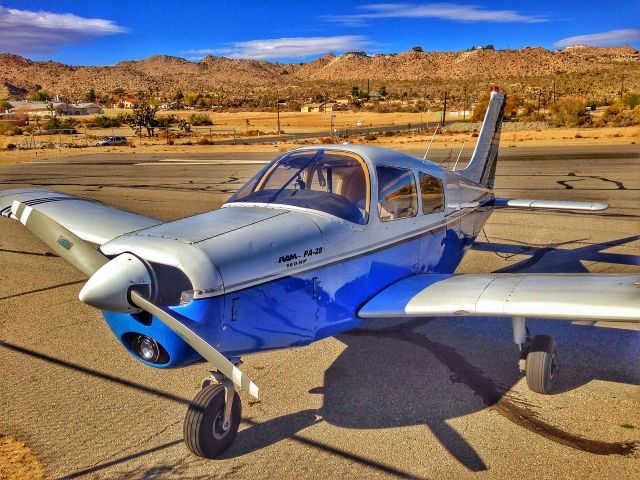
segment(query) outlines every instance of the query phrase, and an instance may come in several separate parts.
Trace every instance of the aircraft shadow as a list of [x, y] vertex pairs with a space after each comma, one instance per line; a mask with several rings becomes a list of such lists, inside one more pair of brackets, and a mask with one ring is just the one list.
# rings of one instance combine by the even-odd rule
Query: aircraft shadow
[[[453, 426], [451, 420], [491, 407], [514, 422], [551, 440], [585, 451], [602, 454], [627, 452], [626, 445], [585, 439], [544, 424], [524, 399], [508, 390], [522, 378], [516, 367], [517, 351], [512, 339], [509, 318], [456, 317], [409, 321], [404, 326], [393, 323], [390, 329], [362, 330], [337, 336], [347, 347], [326, 372], [324, 385], [309, 392], [324, 394], [324, 404], [318, 413], [324, 420], [341, 427], [360, 429], [379, 429], [425, 425], [448, 452], [471, 471], [484, 471], [488, 467], [475, 450]], [[527, 323], [533, 335], [542, 333], [554, 336], [558, 344], [561, 367], [554, 393], [562, 393], [579, 387], [595, 379], [640, 385], [640, 331], [635, 331], [533, 319]], [[530, 257], [498, 272], [586, 272], [582, 262], [601, 262], [640, 266], [640, 256], [602, 252], [612, 247], [640, 240], [639, 235], [608, 242], [568, 249], [551, 246], [539, 247], [477, 242], [474, 249], [508, 254], [524, 254]], [[456, 383], [466, 384], [475, 395], [459, 390]]]

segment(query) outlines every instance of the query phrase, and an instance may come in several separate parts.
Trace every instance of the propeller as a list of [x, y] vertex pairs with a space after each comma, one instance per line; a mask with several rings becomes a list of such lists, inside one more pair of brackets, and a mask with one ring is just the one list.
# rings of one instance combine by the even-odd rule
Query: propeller
[[146, 265], [136, 256], [126, 253], [110, 259], [89, 243], [41, 212], [15, 200], [11, 209], [12, 215], [52, 250], [81, 272], [90, 277], [80, 293], [80, 300], [96, 308], [118, 312], [131, 312], [140, 309], [146, 311], [167, 326], [238, 387], [246, 389], [253, 397], [258, 398], [259, 389], [245, 374], [221, 353], [190, 329], [165, 308], [160, 307], [144, 296], [140, 288], [152, 284]]

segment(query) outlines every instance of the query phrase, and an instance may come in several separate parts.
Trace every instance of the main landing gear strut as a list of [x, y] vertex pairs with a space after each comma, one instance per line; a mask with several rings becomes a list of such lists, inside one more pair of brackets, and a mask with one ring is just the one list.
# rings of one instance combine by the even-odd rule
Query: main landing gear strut
[[185, 443], [189, 450], [196, 455], [207, 458], [215, 458], [228, 449], [235, 439], [241, 418], [241, 401], [233, 382], [219, 372], [211, 372], [212, 378], [205, 379], [202, 384], [202, 389], [196, 396], [189, 406], [185, 417], [183, 431]]
[[526, 373], [527, 384], [532, 391], [542, 394], [546, 394], [550, 393], [554, 381], [556, 377], [558, 365], [555, 341], [552, 337], [544, 335], [537, 335], [532, 340], [526, 327], [524, 317], [514, 317], [512, 320], [514, 342], [518, 345], [520, 353], [519, 367], [521, 372]]

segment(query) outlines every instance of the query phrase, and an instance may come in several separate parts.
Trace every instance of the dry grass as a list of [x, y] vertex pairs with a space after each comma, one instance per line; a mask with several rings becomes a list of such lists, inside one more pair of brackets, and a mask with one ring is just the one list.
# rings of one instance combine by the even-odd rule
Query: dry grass
[[[362, 126], [401, 125], [438, 121], [437, 112], [412, 113], [396, 112], [388, 113], [343, 111], [341, 112], [332, 112], [336, 115], [333, 121], [334, 127], [340, 129], [354, 129], [358, 120], [362, 121]], [[275, 132], [277, 128], [277, 112], [223, 112], [219, 113], [205, 112], [196, 113], [206, 113], [215, 124], [211, 127], [213, 131], [223, 129], [229, 130], [235, 128], [239, 135], [248, 130], [258, 130], [266, 132]], [[329, 130], [331, 123], [331, 112], [321, 113], [280, 112], [281, 129], [288, 133]], [[172, 114], [180, 118], [187, 120], [194, 114], [194, 110], [160, 111], [159, 116]], [[121, 109], [105, 109], [105, 115], [114, 116], [125, 111]], [[210, 127], [201, 127], [206, 130]], [[79, 119], [88, 117], [75, 117]]]
[[[286, 151], [303, 145], [327, 142], [321, 139], [295, 142], [291, 141], [272, 144], [243, 145], [240, 138], [237, 145], [198, 145], [198, 138], [178, 138], [173, 145], [167, 145], [165, 139], [150, 139], [143, 137], [140, 143], [137, 139], [130, 142], [136, 146], [95, 147], [95, 140], [86, 141], [89, 146], [81, 148], [58, 148], [34, 150], [6, 150], [7, 144], [26, 140], [28, 136], [0, 136], [0, 163], [18, 163], [27, 161], [102, 153], [146, 153], [159, 152], [176, 153], [268, 152]], [[640, 127], [605, 127], [603, 128], [552, 128], [540, 131], [503, 132], [501, 138], [501, 146], [509, 148], [531, 146], [625, 144], [640, 142]], [[429, 142], [432, 135], [418, 132], [409, 132], [389, 137], [379, 136], [374, 140], [366, 141], [363, 136], [349, 137], [351, 143], [363, 143], [401, 150], [421, 148]], [[446, 148], [459, 149], [468, 133], [437, 135], [433, 148]], [[305, 131], [326, 129], [321, 123], [327, 119], [325, 114], [292, 114], [305, 121]], [[255, 116], [257, 122], [270, 122], [269, 113], [236, 113], [226, 115], [230, 123], [240, 124], [247, 115]], [[396, 119], [406, 120], [410, 114], [377, 114], [368, 112], [359, 116], [364, 120], [373, 123], [377, 115], [387, 118], [395, 115]], [[72, 142], [71, 136], [61, 136], [35, 136], [38, 142]], [[116, 135], [131, 135], [132, 131], [127, 127], [115, 130]], [[476, 138], [470, 137], [465, 146], [465, 151], [473, 148]], [[80, 136], [75, 135], [76, 143], [83, 144]], [[111, 128], [102, 134], [111, 136]], [[355, 115], [341, 113], [337, 115]]]

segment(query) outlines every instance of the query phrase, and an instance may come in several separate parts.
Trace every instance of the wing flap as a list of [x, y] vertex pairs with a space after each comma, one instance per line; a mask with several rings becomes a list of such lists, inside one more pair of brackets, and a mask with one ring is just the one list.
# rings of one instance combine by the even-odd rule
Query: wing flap
[[163, 223], [155, 219], [109, 207], [93, 200], [75, 197], [62, 193], [48, 190], [34, 189], [13, 189], [0, 191], [0, 215], [13, 218], [11, 211], [12, 204], [17, 201], [41, 212], [66, 228], [82, 239], [100, 245], [123, 234]]
[[522, 274], [440, 275], [421, 274], [406, 278], [388, 287], [366, 303], [357, 314], [362, 318], [452, 316], [461, 315], [527, 317], [571, 320], [640, 321], [640, 275], [566, 274]]

